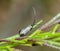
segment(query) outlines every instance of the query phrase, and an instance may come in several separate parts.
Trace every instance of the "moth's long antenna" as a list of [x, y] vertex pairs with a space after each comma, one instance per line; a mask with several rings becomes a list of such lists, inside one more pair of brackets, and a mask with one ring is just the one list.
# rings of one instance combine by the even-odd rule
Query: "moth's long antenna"
[[46, 28], [47, 27], [57, 19], [60, 17], [60, 13], [59, 13], [48, 22], [40, 28], [42, 30]]
[[37, 15], [36, 9], [33, 7], [32, 7], [34, 15], [33, 17], [34, 19], [33, 24], [35, 24]]

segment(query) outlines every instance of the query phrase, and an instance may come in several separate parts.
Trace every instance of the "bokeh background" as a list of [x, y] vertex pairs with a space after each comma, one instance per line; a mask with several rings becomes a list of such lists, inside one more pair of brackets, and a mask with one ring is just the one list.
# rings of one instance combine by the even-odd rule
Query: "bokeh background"
[[[27, 26], [28, 25], [33, 23], [34, 17], [33, 11], [32, 7], [34, 7], [36, 11], [37, 15], [36, 13], [36, 21], [38, 21], [42, 19], [45, 21], [42, 23], [42, 25], [48, 21], [54, 16], [58, 13], [60, 12], [60, 0], [0, 0], [1, 4], [0, 5], [0, 38], [5, 38], [13, 35], [18, 33], [19, 30]], [[57, 50], [52, 48], [46, 47], [42, 47], [38, 46], [40, 47], [19, 47], [21, 48], [25, 51], [59, 51]]]

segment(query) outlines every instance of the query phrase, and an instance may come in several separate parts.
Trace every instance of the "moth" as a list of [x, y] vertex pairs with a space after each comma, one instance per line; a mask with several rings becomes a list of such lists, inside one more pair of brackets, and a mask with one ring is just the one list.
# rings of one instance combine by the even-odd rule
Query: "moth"
[[36, 20], [35, 18], [37, 13], [36, 12], [35, 8], [33, 7], [32, 6], [34, 15], [34, 20], [33, 24], [28, 25], [27, 27], [20, 30], [19, 33], [19, 34], [21, 37], [24, 36], [30, 31], [39, 25], [42, 21], [41, 19], [40, 21], [36, 23], [35, 24]]

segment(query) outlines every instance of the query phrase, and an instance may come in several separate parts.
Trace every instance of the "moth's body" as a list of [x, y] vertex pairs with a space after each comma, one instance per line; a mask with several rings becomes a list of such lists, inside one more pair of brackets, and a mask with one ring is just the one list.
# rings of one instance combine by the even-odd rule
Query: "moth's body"
[[31, 30], [32, 30], [32, 27], [34, 26], [30, 25], [20, 31], [19, 32], [20, 36], [24, 36], [25, 35]]

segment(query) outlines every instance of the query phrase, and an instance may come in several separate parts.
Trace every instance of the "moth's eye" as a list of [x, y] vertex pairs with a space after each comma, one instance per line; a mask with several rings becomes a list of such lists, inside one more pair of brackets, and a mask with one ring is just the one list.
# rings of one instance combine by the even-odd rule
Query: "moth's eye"
[[24, 34], [20, 34], [21, 37], [26, 36]]
[[20, 29], [19, 34], [21, 37], [26, 36], [24, 34], [20, 34], [21, 30]]

